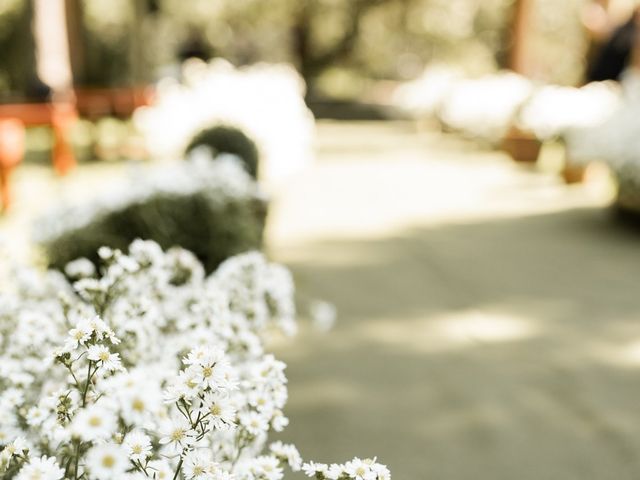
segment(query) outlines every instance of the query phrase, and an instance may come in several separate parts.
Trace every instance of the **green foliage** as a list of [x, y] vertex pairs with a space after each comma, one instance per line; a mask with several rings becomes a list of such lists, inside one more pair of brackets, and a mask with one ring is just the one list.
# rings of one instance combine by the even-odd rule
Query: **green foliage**
[[217, 125], [210, 128], [205, 129], [196, 134], [190, 143], [187, 148], [187, 153], [199, 146], [207, 146], [212, 149], [214, 156], [221, 153], [228, 153], [236, 155], [241, 158], [247, 171], [253, 178], [257, 178], [259, 163], [259, 155], [257, 147], [253, 140], [246, 135], [243, 131], [233, 126], [221, 125]]
[[97, 250], [103, 245], [124, 250], [136, 238], [156, 240], [165, 250], [177, 245], [193, 252], [203, 264], [207, 272], [211, 272], [224, 260], [230, 256], [260, 247], [267, 213], [266, 203], [256, 198], [230, 198], [223, 200], [213, 197], [206, 192], [200, 191], [190, 194], [158, 193], [139, 202], [127, 205], [120, 209], [99, 214], [85, 227], [66, 231], [56, 237], [48, 239], [43, 245], [50, 266], [61, 270], [69, 262], [83, 256], [98, 264]]
[[25, 97], [37, 95], [38, 91], [34, 40], [30, 28], [33, 7], [31, 2], [16, 0], [8, 0], [0, 3], [0, 101], [22, 101]]

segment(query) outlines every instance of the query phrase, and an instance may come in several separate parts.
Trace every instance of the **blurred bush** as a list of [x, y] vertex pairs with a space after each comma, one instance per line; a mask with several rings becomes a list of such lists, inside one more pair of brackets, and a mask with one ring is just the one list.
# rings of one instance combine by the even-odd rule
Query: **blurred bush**
[[314, 117], [304, 101], [304, 82], [298, 73], [289, 65], [264, 63], [238, 68], [223, 59], [215, 59], [208, 63], [194, 59], [182, 64], [182, 82], [166, 79], [157, 86], [154, 105], [140, 107], [134, 112], [133, 121], [144, 140], [144, 145], [152, 157], [158, 159], [174, 159], [182, 156], [197, 133], [216, 125], [230, 125], [240, 130], [255, 143], [260, 155], [259, 177], [272, 186], [274, 182], [281, 182], [306, 166], [313, 160], [313, 142], [315, 130]]
[[231, 160], [229, 156], [220, 160], [206, 162], [210, 165], [187, 163], [139, 176], [135, 183], [125, 186], [122, 191], [111, 193], [108, 198], [100, 199], [79, 207], [73, 207], [53, 212], [41, 220], [37, 237], [51, 267], [61, 269], [69, 262], [84, 256], [97, 264], [97, 251], [101, 245], [124, 249], [136, 238], [155, 240], [164, 248], [179, 246], [192, 251], [200, 260], [208, 272], [212, 271], [224, 260], [230, 256], [260, 247], [267, 213], [267, 202], [258, 192], [257, 187], [236, 159]]
[[235, 127], [226, 125], [217, 125], [210, 128], [205, 129], [196, 134], [189, 144], [186, 150], [187, 154], [197, 148], [203, 146], [209, 147], [212, 151], [214, 155], [225, 153], [236, 155], [243, 161], [247, 171], [253, 178], [257, 178], [259, 163], [259, 155], [257, 147], [253, 140], [246, 135], [243, 131]]

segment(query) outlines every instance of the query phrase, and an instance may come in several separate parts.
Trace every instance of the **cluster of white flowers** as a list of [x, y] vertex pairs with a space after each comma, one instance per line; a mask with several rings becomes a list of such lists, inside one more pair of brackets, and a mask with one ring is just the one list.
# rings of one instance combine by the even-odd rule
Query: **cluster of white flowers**
[[393, 100], [400, 106], [420, 117], [433, 116], [449, 128], [472, 137], [495, 142], [501, 139], [512, 123], [519, 109], [530, 96], [534, 88], [533, 82], [520, 75], [506, 71], [477, 78], [467, 78], [457, 69], [439, 66], [428, 68], [420, 78], [398, 88]]
[[572, 162], [579, 164], [587, 164], [593, 161], [601, 161], [606, 163], [611, 169], [618, 181], [618, 204], [628, 209], [640, 211], [640, 125], [637, 120], [640, 109], [640, 70], [631, 68], [624, 73], [621, 83], [622, 91], [622, 99], [609, 115], [600, 122], [580, 128], [571, 129], [564, 136], [568, 156]]
[[366, 480], [377, 480], [390, 479], [390, 472], [386, 466], [376, 462], [376, 459], [360, 459], [356, 457], [352, 460], [343, 464], [327, 464], [312, 462], [305, 463], [302, 468], [305, 473], [310, 477], [314, 477], [323, 480], [341, 480], [345, 479]]
[[443, 65], [429, 66], [419, 78], [402, 84], [396, 89], [393, 95], [393, 101], [396, 105], [418, 117], [435, 117], [445, 99], [454, 85], [459, 81], [464, 78], [463, 72], [457, 69]]
[[11, 282], [0, 283], [0, 476], [5, 479], [78, 480], [106, 480], [117, 479], [280, 480], [286, 467], [323, 479], [389, 480], [389, 470], [373, 461], [355, 459], [343, 465], [304, 464], [295, 446], [276, 442], [268, 445], [269, 431], [281, 431], [289, 422], [282, 412], [287, 399], [285, 365], [263, 350], [262, 334], [274, 328], [291, 334], [295, 329], [292, 279], [286, 268], [268, 262], [261, 254], [253, 252], [228, 259], [209, 277], [192, 254], [179, 248], [163, 252], [156, 243], [138, 240], [124, 253], [104, 247], [99, 252], [103, 265], [99, 273], [78, 260], [71, 268], [82, 278], [71, 284], [60, 274], [16, 266], [11, 273]]
[[462, 80], [454, 84], [445, 99], [439, 111], [439, 117], [442, 122], [449, 127], [470, 136], [496, 142], [501, 139], [510, 127], [519, 109], [529, 97], [533, 90], [533, 85], [531, 81], [520, 75], [510, 72], [502, 72], [497, 74], [474, 79]]
[[159, 166], [141, 165], [131, 171], [129, 180], [89, 201], [78, 204], [56, 207], [36, 221], [34, 235], [37, 242], [45, 242], [58, 237], [68, 231], [84, 228], [98, 216], [120, 210], [128, 205], [144, 202], [148, 198], [161, 194], [171, 194], [188, 195], [200, 192], [216, 203], [223, 204], [231, 199], [252, 198], [264, 198], [257, 184], [245, 170], [237, 156], [222, 153], [213, 160], [205, 155], [190, 156], [189, 161], [176, 162]]
[[257, 145], [261, 155], [261, 174], [269, 181], [279, 181], [310, 163], [315, 129], [313, 116], [304, 101], [305, 88], [304, 81], [294, 69], [287, 65], [258, 64], [253, 66], [236, 68], [220, 58], [207, 64], [195, 59], [187, 62], [183, 68], [184, 80], [182, 84], [170, 79], [163, 80], [158, 86], [155, 105], [138, 109], [134, 116], [135, 125], [142, 133], [148, 148], [154, 158], [175, 158], [181, 156], [192, 138], [201, 130], [219, 124], [235, 126], [245, 132]]
[[470, 136], [494, 142], [502, 138], [512, 125], [531, 132], [542, 140], [558, 136], [571, 129], [596, 125], [610, 116], [621, 102], [621, 92], [617, 85], [611, 82], [594, 82], [579, 88], [548, 85], [537, 85], [526, 78], [512, 72], [502, 72], [477, 78], [465, 78], [459, 69], [439, 66], [428, 68], [420, 78], [399, 87], [394, 97], [396, 104], [420, 117], [428, 116], [437, 118], [448, 127]]
[[537, 89], [523, 107], [518, 117], [517, 122], [520, 127], [533, 133], [540, 139], [546, 139], [560, 136], [570, 129], [586, 127], [597, 125], [610, 116], [620, 103], [621, 99], [620, 87], [615, 82], [593, 82], [579, 88], [564, 86], [543, 86]]
[[602, 121], [593, 125], [582, 128], [577, 128], [567, 133], [565, 137], [568, 150], [572, 160], [584, 163], [595, 160], [601, 160], [606, 162], [615, 169], [621, 168], [626, 165], [640, 163], [640, 128], [637, 121], [637, 116], [640, 109], [640, 71], [629, 70], [623, 78], [622, 85], [623, 101]]

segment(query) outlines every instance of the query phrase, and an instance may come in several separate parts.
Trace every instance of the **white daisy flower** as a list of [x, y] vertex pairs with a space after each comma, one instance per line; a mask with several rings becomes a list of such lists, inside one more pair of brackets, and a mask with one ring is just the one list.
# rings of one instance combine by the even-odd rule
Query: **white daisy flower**
[[226, 429], [235, 424], [236, 414], [236, 410], [228, 397], [224, 397], [218, 394], [207, 393], [205, 396], [200, 409], [202, 415], [214, 429]]
[[65, 471], [59, 466], [55, 458], [51, 457], [43, 456], [39, 458], [33, 458], [25, 465], [21, 469], [16, 477], [16, 480], [61, 480], [64, 476]]
[[303, 472], [309, 477], [314, 477], [318, 474], [324, 475], [328, 472], [329, 468], [327, 464], [310, 461], [303, 464], [302, 467]]
[[160, 431], [161, 436], [160, 440], [160, 444], [167, 445], [177, 448], [178, 450], [193, 444], [195, 440], [196, 434], [191, 425], [187, 420], [181, 417], [177, 417], [163, 424]]
[[210, 472], [213, 466], [210, 456], [201, 450], [195, 450], [184, 454], [184, 461], [182, 471], [187, 480], [209, 480], [213, 478]]
[[238, 415], [238, 418], [243, 428], [249, 433], [254, 436], [257, 436], [267, 431], [269, 427], [268, 423], [263, 416], [256, 412], [252, 411], [253, 412], [244, 412]]
[[278, 459], [269, 455], [264, 455], [256, 458], [253, 463], [253, 470], [257, 478], [263, 478], [266, 480], [281, 480], [283, 477], [283, 469], [280, 467]]
[[377, 480], [377, 473], [372, 470], [371, 466], [374, 462], [368, 459], [366, 460], [362, 460], [356, 457], [354, 459], [346, 463], [344, 468], [344, 472], [348, 474], [351, 479], [356, 480]]
[[112, 410], [108, 409], [101, 405], [97, 404], [93, 404], [86, 408], [79, 410], [72, 422], [72, 430], [75, 435], [86, 441], [90, 441], [110, 438], [115, 433], [117, 426], [117, 419], [115, 414]]
[[123, 371], [124, 369], [121, 364], [121, 361], [118, 353], [111, 353], [107, 347], [103, 345], [91, 345], [88, 350], [87, 358], [92, 361], [99, 362], [100, 367], [105, 369], [110, 372], [119, 371]]
[[134, 461], [144, 462], [152, 454], [152, 450], [150, 438], [147, 435], [140, 431], [133, 431], [126, 435], [123, 444], [127, 451], [130, 460]]
[[280, 440], [271, 444], [269, 448], [272, 453], [277, 457], [282, 460], [286, 461], [290, 467], [292, 471], [297, 472], [302, 468], [302, 459], [298, 450], [294, 445], [290, 444], [283, 444]]
[[88, 451], [86, 458], [86, 465], [90, 473], [90, 478], [98, 480], [113, 480], [119, 478], [131, 467], [125, 447], [121, 445], [110, 443], [96, 445]]

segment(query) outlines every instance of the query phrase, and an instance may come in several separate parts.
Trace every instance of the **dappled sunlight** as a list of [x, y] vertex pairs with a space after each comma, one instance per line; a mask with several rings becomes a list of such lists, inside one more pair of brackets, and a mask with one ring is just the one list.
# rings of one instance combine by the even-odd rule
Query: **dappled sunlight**
[[467, 311], [441, 314], [433, 318], [422, 317], [400, 321], [396, 319], [373, 321], [357, 325], [355, 335], [383, 344], [404, 348], [423, 353], [435, 353], [443, 351], [466, 348], [488, 344], [495, 344], [527, 340], [540, 335], [540, 328], [532, 320], [502, 313], [483, 311]]
[[[379, 147], [369, 150], [365, 147], [352, 150], [346, 140], [341, 150], [339, 141], [322, 156], [322, 161], [300, 174], [288, 185], [276, 194], [267, 235], [271, 243], [302, 246], [309, 240], [362, 237], [378, 238], [396, 234], [413, 226], [438, 226], [554, 212], [577, 208], [606, 206], [611, 200], [611, 190], [605, 180], [568, 189], [552, 174], [531, 175], [531, 171], [513, 164], [501, 153], [468, 149], [462, 141], [452, 145], [445, 135], [433, 135], [427, 141], [421, 140], [406, 124], [398, 123], [379, 128], [371, 142]], [[366, 126], [351, 125], [350, 141], [366, 144], [371, 134]], [[333, 131], [332, 123], [318, 125], [319, 135]], [[355, 195], [354, 180], [358, 186]]]
[[631, 341], [620, 344], [614, 345], [609, 344], [605, 346], [602, 345], [595, 349], [593, 356], [598, 360], [604, 363], [617, 367], [638, 369], [640, 366], [640, 339], [636, 339]]

